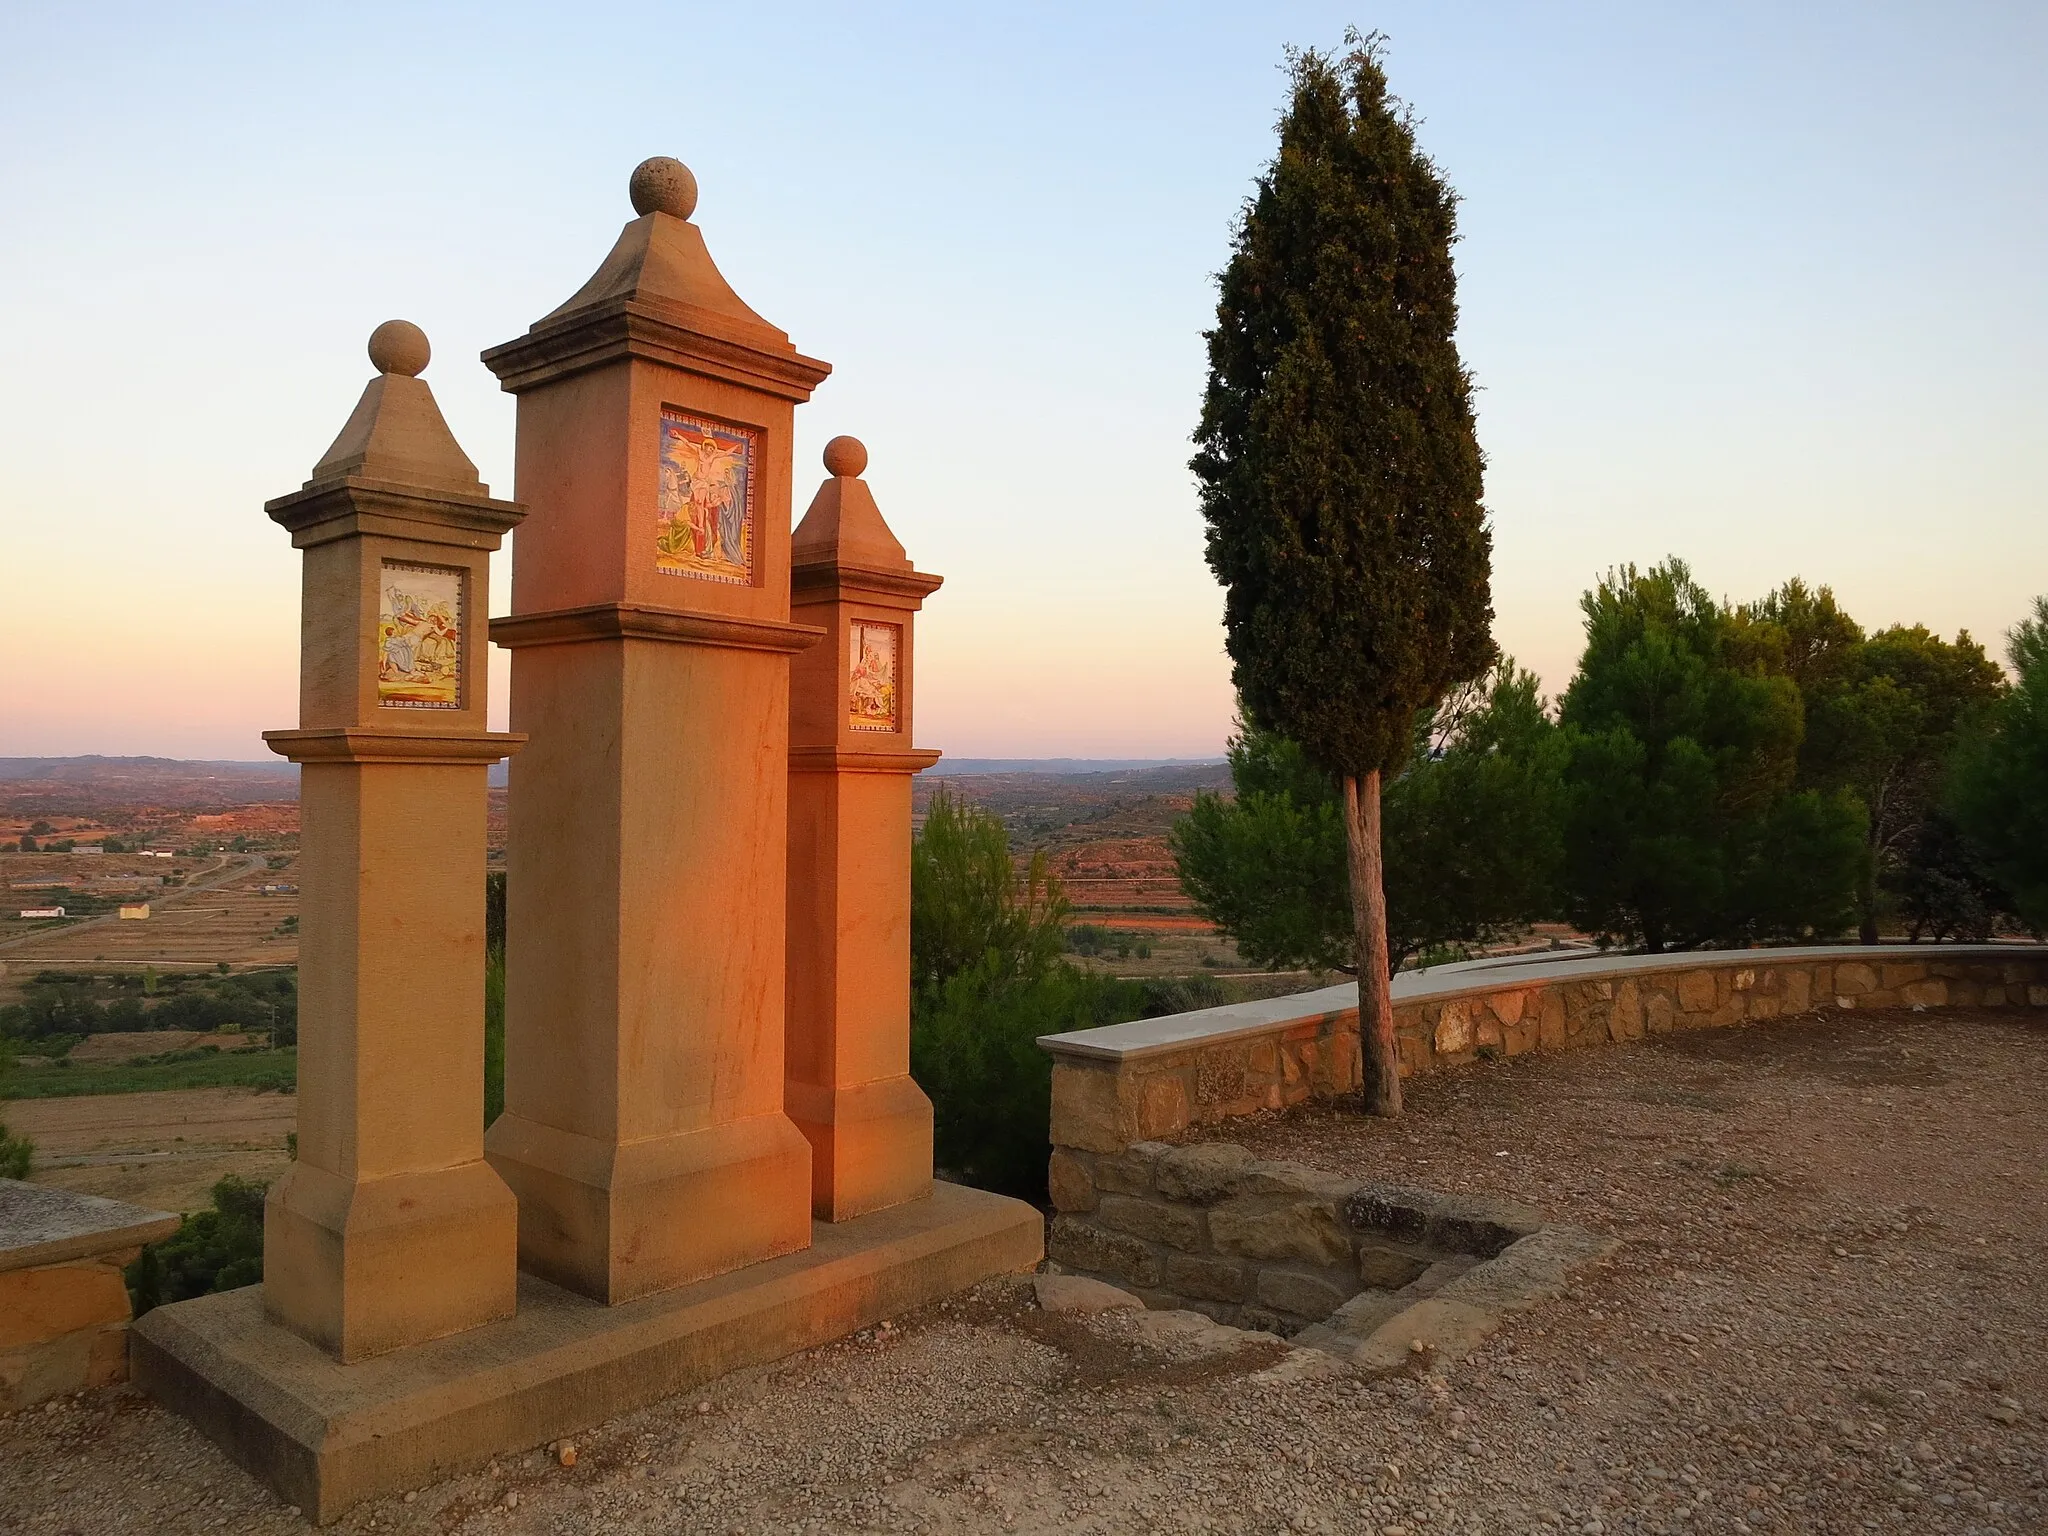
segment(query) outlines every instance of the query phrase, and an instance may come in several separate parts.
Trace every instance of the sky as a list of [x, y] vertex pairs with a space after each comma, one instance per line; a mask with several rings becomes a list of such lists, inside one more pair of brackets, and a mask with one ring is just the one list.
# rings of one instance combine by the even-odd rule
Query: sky
[[422, 325], [435, 349], [425, 377], [486, 481], [511, 496], [514, 404], [477, 360], [575, 291], [629, 220], [627, 175], [647, 155], [675, 154], [699, 177], [698, 225], [735, 290], [835, 371], [798, 415], [796, 507], [808, 503], [826, 438], [852, 432], [870, 448], [869, 485], [917, 565], [947, 578], [919, 620], [918, 740], [964, 757], [1169, 757], [1219, 754], [1234, 705], [1188, 458], [1205, 375], [1204, 331], [1236, 216], [1273, 148], [1288, 45], [1338, 47], [1348, 25], [1386, 33], [1392, 84], [1420, 115], [1422, 142], [1461, 194], [1461, 349], [1478, 382], [1500, 645], [1561, 690], [1580, 648], [1579, 594], [1609, 567], [1682, 555], [1712, 592], [1745, 601], [1796, 575], [1828, 585], [1866, 627], [1910, 621], [1995, 642], [2048, 586], [2048, 91], [2048, 6], [1956, 3], [1035, 5], [49, 6], [0, 1], [0, 753], [262, 758], [261, 730], [295, 724], [298, 556], [261, 506], [301, 484], [369, 380], [365, 338], [394, 315]]

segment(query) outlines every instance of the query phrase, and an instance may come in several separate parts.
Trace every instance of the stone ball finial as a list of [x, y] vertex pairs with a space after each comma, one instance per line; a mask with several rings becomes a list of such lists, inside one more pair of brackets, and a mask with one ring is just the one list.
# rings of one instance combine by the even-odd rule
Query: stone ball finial
[[863, 473], [868, 463], [868, 452], [863, 443], [855, 437], [842, 435], [829, 440], [822, 455], [827, 472], [837, 477], [857, 477]]
[[419, 327], [405, 320], [393, 319], [380, 324], [369, 337], [368, 353], [373, 366], [381, 373], [415, 377], [428, 365], [431, 354], [428, 339]]
[[657, 156], [644, 161], [632, 172], [629, 188], [632, 205], [637, 215], [646, 215], [657, 211], [682, 219], [689, 219], [697, 203], [698, 189], [696, 178], [686, 165], [673, 157]]

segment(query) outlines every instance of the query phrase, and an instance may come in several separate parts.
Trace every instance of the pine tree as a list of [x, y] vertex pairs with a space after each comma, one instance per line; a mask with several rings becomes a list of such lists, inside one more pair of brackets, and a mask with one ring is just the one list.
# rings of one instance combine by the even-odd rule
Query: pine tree
[[1491, 663], [1490, 537], [1481, 503], [1483, 462], [1471, 413], [1471, 381], [1455, 346], [1455, 194], [1417, 144], [1413, 116], [1389, 93], [1379, 38], [1352, 35], [1341, 59], [1310, 50], [1291, 55], [1292, 100], [1279, 125], [1279, 149], [1238, 224], [1209, 343], [1210, 374], [1192, 467], [1200, 483], [1210, 566], [1227, 590], [1225, 622], [1236, 687], [1248, 710], [1342, 782], [1356, 943], [1367, 1108], [1397, 1115], [1401, 1097], [1393, 1030], [1380, 838], [1380, 778], [1407, 757], [1416, 715]]

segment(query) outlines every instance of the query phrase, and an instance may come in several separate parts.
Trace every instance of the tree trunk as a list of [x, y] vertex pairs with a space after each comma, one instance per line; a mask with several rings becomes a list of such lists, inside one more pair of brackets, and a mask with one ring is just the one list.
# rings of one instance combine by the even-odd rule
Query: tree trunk
[[1403, 1108], [1391, 997], [1381, 838], [1381, 779], [1378, 770], [1363, 776], [1346, 775], [1343, 784], [1350, 882], [1354, 920], [1364, 1104], [1369, 1114], [1398, 1117]]

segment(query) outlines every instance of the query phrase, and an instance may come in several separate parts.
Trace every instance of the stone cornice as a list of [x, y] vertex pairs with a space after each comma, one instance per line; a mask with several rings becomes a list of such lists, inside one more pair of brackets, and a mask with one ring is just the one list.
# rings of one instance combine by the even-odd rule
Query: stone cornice
[[490, 621], [491, 640], [508, 648], [627, 639], [646, 640], [788, 654], [804, 650], [826, 636], [824, 629], [785, 622], [736, 618], [626, 604], [613, 603], [500, 617]]
[[818, 562], [791, 566], [792, 593], [808, 598], [829, 598], [843, 594], [874, 595], [907, 599], [918, 604], [943, 584], [943, 577], [910, 569], [887, 570], [830, 562]]
[[294, 547], [305, 548], [348, 537], [379, 536], [487, 550], [499, 549], [504, 535], [522, 521], [527, 511], [522, 504], [384, 481], [347, 477], [315, 484], [265, 503], [266, 514], [291, 533]]
[[925, 770], [941, 759], [943, 752], [933, 749], [886, 748], [873, 750], [835, 746], [793, 746], [790, 751], [790, 767], [793, 772], [826, 772], [915, 773]]
[[695, 305], [612, 299], [540, 322], [524, 336], [485, 350], [481, 360], [499, 377], [502, 389], [515, 394], [626, 358], [641, 358], [802, 403], [831, 372], [831, 365], [789, 350], [766, 350], [759, 344], [762, 332]]
[[265, 732], [263, 738], [272, 751], [297, 763], [368, 763], [489, 764], [514, 754], [528, 741], [525, 733], [404, 731], [379, 727], [342, 726]]

